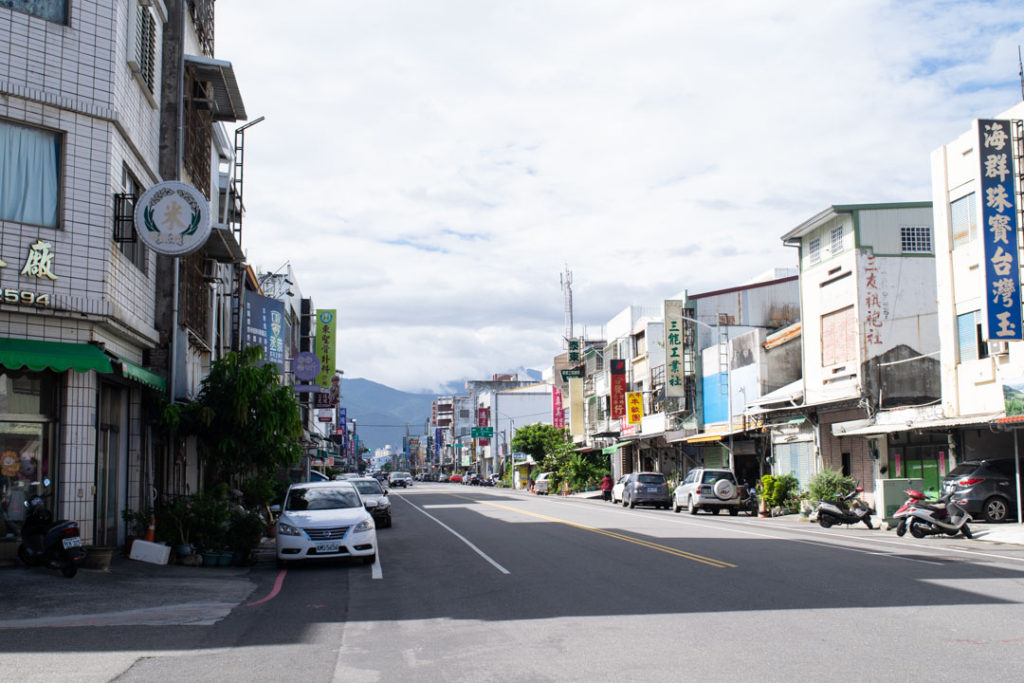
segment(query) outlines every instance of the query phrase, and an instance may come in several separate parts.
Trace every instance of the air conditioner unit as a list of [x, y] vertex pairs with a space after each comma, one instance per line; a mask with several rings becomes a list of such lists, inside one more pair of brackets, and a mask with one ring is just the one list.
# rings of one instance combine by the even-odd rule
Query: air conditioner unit
[[990, 356], [1003, 355], [1008, 355], [1009, 346], [1007, 341], [988, 341], [988, 351]]

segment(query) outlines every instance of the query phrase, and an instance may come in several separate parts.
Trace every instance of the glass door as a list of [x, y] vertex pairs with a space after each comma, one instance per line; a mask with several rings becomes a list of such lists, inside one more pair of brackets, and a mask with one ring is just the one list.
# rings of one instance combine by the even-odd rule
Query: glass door
[[118, 535], [120, 492], [122, 485], [121, 468], [122, 470], [120, 420], [122, 400], [122, 393], [119, 388], [111, 386], [102, 386], [100, 393], [100, 427], [98, 435], [96, 470], [96, 487], [94, 541], [97, 546], [112, 546], [118, 544]]

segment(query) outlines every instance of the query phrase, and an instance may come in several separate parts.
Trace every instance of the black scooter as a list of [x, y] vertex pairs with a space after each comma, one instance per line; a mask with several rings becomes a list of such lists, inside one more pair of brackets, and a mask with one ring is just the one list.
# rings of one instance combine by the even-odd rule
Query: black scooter
[[850, 525], [862, 522], [870, 529], [874, 528], [870, 520], [871, 510], [856, 497], [864, 490], [859, 485], [855, 490], [844, 496], [839, 496], [835, 499], [820, 501], [817, 511], [817, 517], [820, 527], [828, 528], [836, 524], [845, 524]]
[[42, 565], [52, 569], [59, 569], [64, 576], [70, 578], [75, 576], [80, 565], [86, 554], [81, 539], [77, 522], [68, 520], [54, 521], [52, 513], [45, 507], [43, 500], [38, 494], [25, 503], [27, 510], [25, 521], [21, 530], [22, 541], [17, 550], [19, 559], [27, 566]]

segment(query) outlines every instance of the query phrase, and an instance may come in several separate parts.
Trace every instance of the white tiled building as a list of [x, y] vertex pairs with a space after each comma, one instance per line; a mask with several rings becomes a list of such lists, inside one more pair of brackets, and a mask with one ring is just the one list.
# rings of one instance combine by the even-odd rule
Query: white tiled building
[[[173, 463], [160, 464], [167, 452], [152, 430], [158, 396], [167, 391], [169, 344], [169, 312], [161, 309], [161, 296], [171, 290], [166, 263], [136, 238], [131, 217], [134, 198], [160, 180], [179, 179], [197, 183], [187, 152], [214, 170], [199, 183], [220, 217], [217, 166], [233, 151], [225, 136], [212, 133], [217, 122], [244, 117], [240, 97], [228, 113], [217, 107], [219, 95], [235, 86], [229, 63], [218, 62], [211, 82], [213, 0], [44, 0], [32, 3], [0, 3], [0, 333], [0, 505], [4, 513], [0, 534], [0, 561], [13, 555], [4, 539], [19, 527], [20, 501], [50, 480], [56, 514], [79, 521], [85, 542], [110, 546], [122, 542], [126, 530], [119, 512], [150, 493], [161, 480], [173, 480]], [[177, 115], [179, 90], [162, 76], [168, 26], [179, 34], [169, 49], [182, 52], [186, 83], [197, 83], [211, 93], [214, 111], [186, 136], [179, 164], [165, 152], [169, 111]], [[202, 313], [218, 310], [217, 297], [203, 275], [241, 280], [223, 269], [242, 260], [230, 229], [220, 228], [198, 257], [200, 273], [189, 272], [183, 281], [200, 283], [190, 290]], [[205, 368], [212, 357], [213, 328], [231, 330], [229, 308], [207, 317]]]

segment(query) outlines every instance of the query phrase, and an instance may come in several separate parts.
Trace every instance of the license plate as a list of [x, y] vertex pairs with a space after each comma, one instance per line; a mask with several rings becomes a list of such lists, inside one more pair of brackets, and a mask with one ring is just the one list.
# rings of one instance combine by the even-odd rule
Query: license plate
[[63, 539], [62, 541], [64, 549], [69, 549], [75, 547], [82, 547], [82, 539], [78, 536]]
[[319, 542], [315, 545], [317, 553], [321, 553], [338, 552], [340, 546], [340, 542], [336, 541], [332, 541], [330, 542]]

